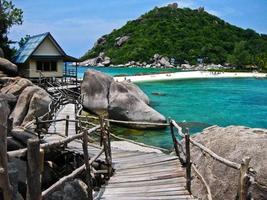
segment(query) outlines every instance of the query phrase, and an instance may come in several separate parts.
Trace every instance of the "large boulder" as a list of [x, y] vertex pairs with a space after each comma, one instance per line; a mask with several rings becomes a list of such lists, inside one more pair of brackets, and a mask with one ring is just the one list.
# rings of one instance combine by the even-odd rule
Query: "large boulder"
[[[120, 87], [122, 91], [127, 91], [125, 92], [131, 93], [136, 97], [143, 101], [144, 103], [149, 104], [149, 99], [147, 95], [136, 85], [133, 83], [129, 81], [125, 80], [126, 81], [123, 81], [119, 83], [117, 82], [118, 83], [113, 83], [113, 86], [117, 87], [117, 91]], [[110, 96], [113, 95], [115, 95], [111, 92], [110, 91]], [[112, 97], [109, 98], [112, 99]]]
[[30, 86], [26, 88], [25, 88], [21, 94], [20, 94], [16, 105], [14, 110], [13, 111], [10, 116], [11, 119], [13, 119], [13, 127], [20, 126], [24, 126], [28, 123], [32, 121], [37, 115], [37, 117], [41, 116], [47, 112], [48, 112], [48, 106], [51, 101], [52, 101], [49, 95], [46, 91], [41, 88], [37, 86]]
[[83, 96], [83, 106], [90, 111], [94, 113], [99, 114], [107, 110], [109, 101], [108, 102], [108, 97], [110, 85], [113, 81], [113, 78], [105, 74], [95, 70], [89, 70], [85, 72], [82, 84], [81, 85], [81, 93]]
[[9, 75], [13, 75], [17, 74], [17, 66], [8, 60], [4, 58], [0, 57], [0, 70]]
[[[238, 126], [231, 126], [223, 128], [216, 126], [205, 129], [202, 133], [194, 137], [194, 140], [202, 144], [220, 156], [236, 163], [241, 163], [242, 159], [247, 156], [251, 158], [250, 166], [256, 171], [256, 175], [254, 183], [252, 185], [252, 195], [254, 199], [261, 200], [266, 199], [267, 195], [267, 172], [266, 168], [267, 164], [267, 129], [256, 129]], [[239, 170], [237, 170], [227, 167], [209, 156], [204, 156], [198, 147], [192, 146], [192, 152], [191, 154], [193, 163], [195, 163], [209, 185], [214, 199], [218, 200], [231, 199], [235, 199], [238, 185]], [[194, 176], [192, 184], [192, 190], [194, 194], [202, 199], [206, 199], [206, 191], [202, 183]]]
[[24, 78], [18, 77], [14, 78], [9, 79], [5, 86], [1, 89], [1, 93], [8, 94], [12, 94], [16, 96], [20, 95], [21, 93], [26, 87], [31, 86], [34, 84], [29, 80]]
[[36, 115], [37, 117], [42, 116], [46, 113], [48, 112], [49, 106], [52, 100], [50, 96], [44, 89], [40, 88], [39, 89], [39, 90], [33, 94], [33, 95], [30, 102], [27, 114], [24, 119], [21, 125], [24, 126], [25, 126], [30, 122], [31, 122], [35, 119]]
[[[128, 90], [127, 89], [122, 83], [112, 82], [110, 89], [110, 94], [108, 110], [109, 118], [117, 120], [131, 121], [146, 122], [162, 123], [166, 122], [166, 121], [165, 117], [146, 104], [146, 103]], [[158, 128], [158, 126], [152, 125], [130, 125], [128, 126], [139, 128]]]
[[[149, 99], [145, 93], [137, 86], [130, 82], [125, 81], [121, 82], [115, 82], [113, 78], [101, 72], [93, 70], [89, 70], [85, 73], [83, 81], [81, 85], [81, 93], [83, 96], [83, 106], [91, 112], [100, 115], [104, 113], [108, 113], [109, 118], [113, 119], [126, 121], [157, 122], [161, 123], [166, 121], [165, 117], [163, 116], [148, 105], [149, 103]], [[152, 126], [129, 125], [130, 127], [143, 128], [155, 128], [160, 126], [150, 125]]]

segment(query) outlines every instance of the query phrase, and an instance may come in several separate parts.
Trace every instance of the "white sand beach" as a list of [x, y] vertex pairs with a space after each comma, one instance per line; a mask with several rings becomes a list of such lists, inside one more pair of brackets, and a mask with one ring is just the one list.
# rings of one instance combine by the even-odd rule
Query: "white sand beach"
[[243, 78], [248, 77], [263, 78], [267, 78], [267, 74], [265, 73], [260, 73], [254, 72], [256, 73], [248, 72], [219, 72], [221, 73], [210, 72], [204, 71], [206, 72], [200, 71], [191, 71], [187, 72], [179, 72], [171, 73], [157, 74], [143, 75], [131, 76], [113, 77], [116, 81], [120, 82], [124, 80], [129, 80], [132, 82], [147, 82], [152, 81], [169, 80], [190, 79], [194, 79], [213, 78]]

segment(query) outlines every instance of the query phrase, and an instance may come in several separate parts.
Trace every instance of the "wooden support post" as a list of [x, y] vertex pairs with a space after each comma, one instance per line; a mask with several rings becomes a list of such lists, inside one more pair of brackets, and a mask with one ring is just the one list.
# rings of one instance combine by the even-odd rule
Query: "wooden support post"
[[104, 130], [104, 122], [102, 117], [100, 115], [99, 119], [100, 125], [101, 126], [100, 133], [100, 146], [104, 145], [103, 144], [103, 140]]
[[41, 186], [40, 173], [41, 169], [40, 162], [40, 145], [39, 140], [35, 139], [29, 139], [27, 143], [27, 192], [26, 199], [29, 200], [41, 200]]
[[75, 134], [78, 134], [78, 121], [76, 120], [78, 120], [77, 116], [78, 112], [77, 114], [78, 109], [77, 106], [77, 100], [74, 105], [75, 105], [75, 121], [76, 119], [75, 124]]
[[39, 84], [39, 88], [40, 87], [42, 83], [41, 82], [41, 72], [39, 71], [38, 70], [39, 74], [39, 82], [38, 80]]
[[169, 120], [170, 122], [169, 121], [171, 133], [174, 147], [176, 154], [180, 160], [180, 155], [179, 150], [177, 144], [177, 139], [174, 133], [174, 127], [171, 120]]
[[239, 181], [238, 194], [237, 192], [238, 198], [236, 199], [241, 200], [247, 200], [248, 198], [249, 189], [250, 183], [250, 178], [248, 173], [249, 167], [249, 165], [251, 158], [247, 157], [245, 157], [242, 161], [240, 169]]
[[[7, 119], [9, 111], [7, 102], [3, 100], [0, 100], [1, 101], [0, 104], [1, 105], [0, 110], [1, 111], [0, 120], [2, 122], [0, 125], [0, 191], [3, 191], [2, 192], [2, 196], [4, 200], [11, 200], [12, 196], [12, 191], [8, 174], [8, 170], [7, 165], [8, 161], [7, 154]], [[0, 193], [0, 200], [1, 198], [1, 192]]]
[[112, 165], [109, 149], [108, 143], [107, 139], [108, 140], [106, 131], [103, 131], [103, 141], [105, 156], [106, 163], [108, 168], [108, 177], [109, 179], [112, 173]]
[[36, 123], [36, 127], [35, 131], [38, 135], [39, 140], [41, 136], [41, 129], [39, 121], [39, 118], [37, 117], [35, 117]]
[[187, 131], [185, 135], [185, 139], [186, 153], [186, 182], [187, 180], [186, 184], [186, 187], [190, 194], [191, 194], [191, 164], [190, 147], [190, 140], [189, 129], [187, 129]]
[[87, 185], [88, 189], [87, 187], [88, 196], [89, 200], [93, 200], [93, 193], [92, 182], [91, 171], [91, 167], [89, 163], [88, 146], [87, 147], [88, 143], [88, 136], [86, 131], [84, 131], [83, 134], [83, 146], [84, 160], [86, 171], [86, 179]]
[[64, 66], [65, 64], [64, 68], [64, 72], [65, 84], [67, 81], [67, 63], [65, 61]]
[[112, 157], [111, 142], [110, 132], [109, 129], [110, 125], [109, 121], [106, 121], [106, 125], [107, 137], [109, 150], [109, 154], [111, 161], [112, 164]]
[[[65, 125], [65, 136], [68, 137], [69, 135], [69, 115], [66, 116]], [[63, 146], [66, 148], [67, 147], [67, 143]]]
[[76, 76], [76, 87], [78, 84], [78, 76], [77, 78], [78, 74], [77, 62], [75, 62], [75, 68], [76, 72], [75, 70]]
[[69, 115], [66, 116], [65, 130], [65, 136], [68, 137], [69, 133], [68, 135], [69, 131]]
[[[8, 171], [10, 182], [10, 183], [12, 187], [12, 198], [13, 200], [17, 199], [18, 189], [18, 174], [19, 174], [17, 169], [16, 168], [15, 163], [10, 163], [8, 164], [12, 166], [11, 170]], [[0, 198], [1, 200], [1, 196]]]

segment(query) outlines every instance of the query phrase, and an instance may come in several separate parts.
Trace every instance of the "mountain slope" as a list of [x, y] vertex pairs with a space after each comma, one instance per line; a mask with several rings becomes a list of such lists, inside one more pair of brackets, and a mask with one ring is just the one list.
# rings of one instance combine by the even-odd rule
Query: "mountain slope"
[[202, 9], [193, 10], [188, 8], [183, 9], [170, 7], [163, 7], [161, 8], [156, 8], [140, 17], [136, 20], [127, 22], [127, 24], [121, 28], [99, 39], [96, 45], [81, 58], [86, 59], [95, 57], [101, 52], [103, 52], [112, 59], [112, 63], [116, 64], [125, 63], [131, 61], [144, 61], [148, 62], [153, 55], [157, 53], [164, 56], [175, 58], [178, 63], [182, 63], [186, 60], [195, 65], [197, 58], [203, 58], [206, 63], [223, 63], [227, 62], [238, 66], [251, 65], [258, 65], [263, 67], [267, 67], [267, 35], [261, 35], [250, 29], [245, 30], [229, 24], [221, 19], [206, 12]]

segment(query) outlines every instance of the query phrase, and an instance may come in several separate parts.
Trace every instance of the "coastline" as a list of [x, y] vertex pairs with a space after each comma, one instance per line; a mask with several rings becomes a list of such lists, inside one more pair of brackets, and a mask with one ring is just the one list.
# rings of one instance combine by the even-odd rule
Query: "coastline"
[[191, 71], [189, 72], [176, 72], [172, 73], [156, 74], [146, 75], [128, 76], [114, 77], [114, 80], [120, 82], [126, 80], [128, 80], [132, 82], [151, 82], [156, 81], [173, 80], [194, 79], [215, 78], [250, 78], [248, 77], [257, 78], [267, 78], [267, 74], [265, 73], [242, 72], [222, 72], [218, 73], [205, 71]]

